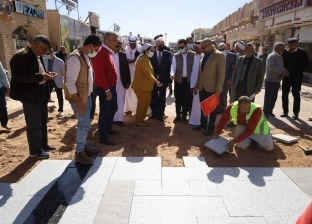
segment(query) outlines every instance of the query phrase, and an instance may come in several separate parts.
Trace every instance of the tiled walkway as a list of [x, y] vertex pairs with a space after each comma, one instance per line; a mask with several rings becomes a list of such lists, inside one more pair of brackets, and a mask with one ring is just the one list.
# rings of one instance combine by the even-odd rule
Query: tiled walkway
[[[258, 224], [265, 223], [280, 224], [293, 224], [312, 199], [312, 168], [239, 168], [235, 167], [223, 168], [208, 167], [204, 159], [195, 157], [183, 157], [185, 167], [161, 167], [161, 157], [138, 157], [132, 158], [98, 157], [92, 167], [78, 167], [71, 161], [57, 161], [49, 160], [41, 162], [33, 171], [20, 182], [16, 184], [0, 184], [0, 223], [10, 224], [15, 223], [64, 223], [87, 224], [91, 223], [102, 224], [121, 224], [125, 223], [138, 224], [194, 224], [221, 223]], [[73, 193], [74, 182], [79, 184]], [[50, 200], [54, 193], [57, 200]], [[61, 194], [63, 200], [58, 200]], [[48, 194], [52, 194], [49, 199]]]

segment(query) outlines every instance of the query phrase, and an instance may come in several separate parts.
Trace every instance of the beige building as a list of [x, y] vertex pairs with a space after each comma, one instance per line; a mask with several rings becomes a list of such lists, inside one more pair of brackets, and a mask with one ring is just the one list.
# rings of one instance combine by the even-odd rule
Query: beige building
[[202, 40], [206, 38], [209, 38], [210, 37], [210, 33], [211, 29], [207, 28], [200, 28], [193, 30], [191, 34], [194, 41], [198, 40]]
[[42, 35], [49, 36], [48, 28], [48, 24], [46, 16], [47, 12], [46, 7], [46, 0], [25, 0], [22, 2], [18, 1], [0, 0], [0, 60], [4, 67], [6, 69], [10, 71], [10, 67], [9, 63], [12, 57], [16, 51], [32, 41], [34, 37], [38, 35]]

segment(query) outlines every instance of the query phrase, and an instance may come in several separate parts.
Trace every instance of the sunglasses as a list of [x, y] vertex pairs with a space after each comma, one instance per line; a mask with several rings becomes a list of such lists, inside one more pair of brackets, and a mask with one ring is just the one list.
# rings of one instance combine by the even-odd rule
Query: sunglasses
[[184, 49], [185, 47], [186, 46], [182, 47], [178, 47], [178, 49]]
[[205, 46], [201, 47], [202, 50], [205, 50], [208, 46], [212, 44], [211, 42], [210, 44], [208, 44]]
[[42, 52], [45, 53], [49, 52], [49, 50], [46, 50], [42, 45], [40, 42], [38, 42], [41, 48], [42, 48]]

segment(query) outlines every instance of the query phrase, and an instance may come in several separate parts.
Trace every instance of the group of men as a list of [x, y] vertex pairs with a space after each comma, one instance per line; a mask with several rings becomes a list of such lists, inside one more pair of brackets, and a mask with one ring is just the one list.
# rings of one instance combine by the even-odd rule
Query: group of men
[[[246, 44], [242, 41], [237, 42], [233, 50], [227, 51], [224, 42], [218, 45], [212, 40], [208, 38], [194, 42], [192, 38], [182, 39], [178, 41], [178, 52], [173, 55], [165, 45], [162, 35], [156, 35], [155, 40], [155, 48], [156, 52], [150, 60], [156, 79], [164, 85], [160, 87], [155, 86], [152, 92], [151, 111], [151, 119], [157, 119], [163, 123], [166, 104], [166, 92], [167, 88], [171, 89], [174, 81], [174, 88], [176, 115], [174, 122], [191, 123], [195, 130], [205, 129], [204, 135], [208, 136], [219, 135], [227, 121], [231, 120], [232, 124], [236, 126], [235, 137], [229, 144], [229, 150], [236, 144], [242, 148], [246, 148], [252, 139], [258, 142], [259, 146], [270, 151], [274, 146], [266, 118], [273, 115], [272, 100], [276, 97], [277, 85], [274, 85], [274, 91], [266, 91], [266, 98], [271, 102], [264, 105], [264, 111], [248, 97], [261, 91], [265, 73], [266, 77], [265, 87], [271, 90], [273, 86], [270, 74], [272, 73], [279, 82], [283, 78], [283, 103], [284, 115], [288, 116], [288, 93], [291, 86], [295, 98], [294, 107], [294, 118], [298, 118], [300, 103], [300, 97], [299, 93], [302, 80], [303, 67], [307, 65], [306, 53], [303, 49], [297, 48], [297, 39], [288, 39], [289, 47], [285, 52], [281, 42], [275, 45], [274, 52], [267, 57], [266, 72], [263, 72], [263, 60], [255, 56], [253, 44]], [[58, 72], [50, 61], [55, 58], [49, 39], [44, 36], [35, 37], [32, 44], [18, 51], [13, 57], [10, 64], [12, 73], [10, 97], [22, 102], [26, 121], [28, 142], [31, 156], [39, 158], [49, 158], [47, 151], [56, 149], [49, 145], [47, 135], [47, 103], [50, 98], [51, 88], [61, 89], [63, 86], [55, 84], [56, 77], [60, 76], [64, 79], [64, 88], [65, 98], [69, 101], [78, 121], [75, 160], [83, 164], [92, 164], [94, 160], [87, 155], [99, 151], [95, 144], [86, 141], [95, 109], [95, 97], [99, 96], [99, 117], [98, 121], [99, 137], [99, 142], [109, 145], [115, 145], [108, 135], [115, 135], [120, 132], [113, 129], [113, 124], [123, 126], [124, 112], [133, 114], [136, 110], [137, 100], [131, 86], [135, 72], [135, 63], [142, 50], [135, 37], [130, 37], [125, 52], [121, 52], [122, 44], [115, 32], [106, 32], [103, 44], [96, 35], [88, 36], [81, 47], [67, 55], [64, 48], [59, 53], [60, 68]], [[200, 102], [213, 95], [221, 96], [221, 104], [207, 118], [200, 109]], [[217, 113], [223, 113], [216, 132], [215, 127]], [[230, 92], [230, 103], [229, 107], [227, 97]], [[60, 116], [63, 109], [59, 106]]]

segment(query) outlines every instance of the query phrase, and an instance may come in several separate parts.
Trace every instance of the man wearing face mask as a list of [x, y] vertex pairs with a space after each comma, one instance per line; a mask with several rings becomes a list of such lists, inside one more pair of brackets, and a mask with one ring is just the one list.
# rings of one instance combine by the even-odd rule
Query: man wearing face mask
[[228, 99], [227, 98], [230, 88], [231, 85], [232, 75], [234, 71], [236, 64], [236, 55], [226, 50], [226, 44], [224, 43], [220, 43], [218, 47], [220, 52], [221, 52], [225, 55], [226, 61], [225, 80], [224, 78], [223, 88], [222, 92], [220, 96], [219, 112], [222, 113], [224, 112], [227, 106]]
[[171, 87], [172, 81], [170, 77], [170, 72], [172, 57], [170, 52], [164, 49], [164, 41], [162, 37], [159, 37], [156, 41], [156, 48], [155, 52], [153, 56], [150, 60], [154, 70], [155, 77], [159, 82], [163, 84], [161, 87], [154, 86], [152, 93], [152, 97], [150, 107], [152, 111], [152, 116], [149, 118], [157, 118], [158, 120], [163, 122], [163, 115], [165, 110], [166, 98], [166, 90]]
[[193, 37], [189, 37], [185, 40], [187, 41], [187, 46], [189, 50], [193, 51], [194, 49], [194, 42], [192, 38]]
[[[199, 89], [200, 102], [215, 94], [217, 96], [221, 95], [225, 74], [225, 58], [223, 54], [212, 46], [212, 39], [207, 38], [202, 41], [201, 46], [202, 51], [203, 49], [204, 55], [200, 62], [198, 75], [196, 85], [194, 89], [194, 94], [196, 94]], [[201, 124], [193, 129], [195, 130], [199, 130], [203, 129], [207, 131], [203, 134], [207, 136], [213, 135], [215, 127], [215, 123], [217, 114], [217, 107], [209, 116], [209, 124], [207, 127], [207, 118], [201, 110]]]
[[91, 58], [95, 56], [101, 47], [101, 40], [95, 35], [91, 35], [86, 38], [82, 47], [75, 50], [69, 55], [65, 65], [64, 83], [65, 82], [64, 88], [65, 98], [69, 101], [74, 112], [78, 120], [76, 142], [76, 148], [75, 161], [85, 165], [91, 164], [95, 161], [86, 154], [93, 153], [99, 151], [94, 144], [87, 144], [86, 139], [91, 126], [90, 112], [92, 105], [92, 101], [91, 94], [93, 90], [93, 72], [89, 57]]
[[122, 43], [119, 38], [117, 41], [117, 45], [113, 48], [113, 57], [114, 61], [117, 71], [117, 83], [116, 87], [117, 91], [117, 99], [118, 109], [114, 116], [114, 124], [122, 127], [125, 126], [124, 121], [123, 123], [124, 115], [124, 111], [125, 97], [126, 91], [129, 87], [131, 83], [131, 78], [129, 66], [127, 58], [125, 54], [126, 53], [120, 52], [120, 48], [121, 48]]
[[190, 90], [190, 86], [191, 76], [194, 59], [195, 54], [193, 51], [189, 51], [187, 47], [187, 42], [184, 38], [178, 41], [178, 46], [179, 52], [175, 54], [172, 60], [171, 71], [171, 77], [175, 82], [175, 87], [174, 92], [176, 100], [175, 102], [176, 108], [176, 117], [173, 122], [177, 122], [181, 121], [181, 112], [182, 114], [182, 122], [187, 124], [187, 116], [191, 111], [193, 94]]
[[99, 98], [100, 109], [98, 122], [99, 136], [99, 142], [108, 145], [115, 145], [116, 143], [109, 138], [108, 135], [115, 135], [120, 132], [112, 129], [112, 127], [114, 116], [118, 108], [116, 87], [117, 81], [117, 69], [114, 62], [112, 53], [113, 53], [111, 49], [115, 48], [117, 44], [117, 34], [113, 32], [109, 31], [104, 34], [104, 43], [100, 49], [97, 55], [91, 59], [94, 67], [94, 73], [95, 81], [94, 79], [96, 93]]
[[63, 89], [64, 83], [63, 78], [64, 80], [65, 66], [64, 61], [54, 55], [53, 49], [50, 49], [49, 53], [46, 55], [44, 59], [43, 59], [46, 70], [50, 72], [54, 72], [58, 74], [54, 80], [49, 81], [50, 87], [50, 93], [52, 92], [53, 88], [55, 89], [57, 96], [59, 108], [58, 109], [59, 115], [58, 113], [59, 118], [64, 116], [63, 109], [64, 102], [63, 97]]

